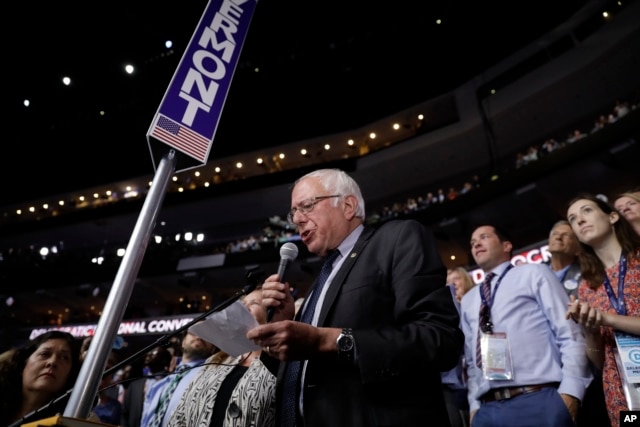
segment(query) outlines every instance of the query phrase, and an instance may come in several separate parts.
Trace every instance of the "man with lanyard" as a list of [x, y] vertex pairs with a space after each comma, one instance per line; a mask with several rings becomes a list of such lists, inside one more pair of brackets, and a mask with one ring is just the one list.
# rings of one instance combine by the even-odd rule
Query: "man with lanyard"
[[465, 356], [467, 368], [471, 420], [474, 427], [528, 426], [545, 427], [573, 427], [581, 401], [592, 378], [587, 361], [584, 338], [578, 325], [566, 319], [566, 309], [569, 299], [556, 277], [548, 267], [538, 264], [524, 264], [514, 267], [510, 262], [513, 246], [507, 234], [491, 224], [474, 228], [470, 241], [473, 259], [486, 275], [484, 282], [468, 293], [462, 301], [461, 325], [465, 336]]

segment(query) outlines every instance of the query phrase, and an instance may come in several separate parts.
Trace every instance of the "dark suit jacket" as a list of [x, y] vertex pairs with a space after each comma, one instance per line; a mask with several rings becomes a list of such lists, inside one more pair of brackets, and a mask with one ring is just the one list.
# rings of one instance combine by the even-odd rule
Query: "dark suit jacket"
[[[459, 317], [446, 284], [446, 271], [436, 250], [433, 236], [415, 220], [393, 220], [376, 227], [366, 227], [352, 250], [331, 283], [320, 311], [318, 327], [352, 327], [356, 346], [356, 361], [350, 363], [331, 358], [309, 359], [304, 384], [304, 423], [298, 421], [298, 427], [363, 427], [386, 426], [408, 427], [415, 426], [449, 426], [441, 385], [441, 372], [454, 368], [462, 352], [464, 337], [458, 326]], [[281, 383], [286, 363], [282, 363], [278, 378], [278, 398], [281, 391]]]
[[131, 382], [125, 391], [122, 408], [121, 417], [121, 427], [140, 427], [141, 422], [141, 418], [144, 400], [145, 386], [146, 378], [141, 378]]

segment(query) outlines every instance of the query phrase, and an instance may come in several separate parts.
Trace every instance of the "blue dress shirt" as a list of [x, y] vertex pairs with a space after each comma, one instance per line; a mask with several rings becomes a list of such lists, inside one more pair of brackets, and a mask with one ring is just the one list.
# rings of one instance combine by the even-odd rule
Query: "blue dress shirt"
[[[169, 418], [179, 403], [182, 396], [201, 368], [199, 365], [202, 365], [206, 359], [199, 359], [185, 364], [192, 367], [182, 378], [175, 389], [170, 401], [167, 411], [161, 425], [165, 426]], [[159, 402], [162, 392], [174, 376], [168, 374], [166, 377], [156, 382], [147, 392], [143, 405], [142, 417], [140, 427], [147, 427]]]
[[480, 298], [480, 287], [474, 288], [463, 297], [461, 304], [461, 324], [465, 337], [465, 356], [467, 368], [470, 412], [480, 408], [480, 397], [493, 388], [522, 386], [556, 382], [560, 384], [558, 392], [570, 395], [582, 400], [586, 389], [592, 379], [586, 354], [585, 340], [580, 326], [565, 317], [569, 300], [557, 277], [547, 266], [539, 264], [522, 264], [513, 268], [505, 275], [496, 292], [495, 287], [497, 279], [510, 263], [504, 262], [491, 271], [497, 274], [492, 283], [493, 304], [491, 308], [491, 317], [494, 332], [505, 332], [508, 340], [512, 362], [513, 380], [486, 380], [481, 369], [477, 367], [475, 359], [479, 320]]

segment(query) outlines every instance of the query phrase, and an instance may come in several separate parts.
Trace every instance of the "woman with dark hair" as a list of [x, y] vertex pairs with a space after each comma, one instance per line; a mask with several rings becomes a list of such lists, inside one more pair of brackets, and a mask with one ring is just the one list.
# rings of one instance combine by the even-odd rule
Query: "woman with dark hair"
[[52, 402], [74, 386], [80, 367], [79, 343], [71, 334], [60, 331], [49, 331], [39, 336], [21, 348], [15, 350], [12, 355], [0, 364], [0, 426], [6, 426], [15, 421], [33, 421], [55, 415], [64, 411], [67, 399], [63, 399], [55, 404]]
[[625, 396], [622, 378], [616, 360], [617, 347], [616, 338], [634, 336], [636, 341], [640, 341], [640, 236], [635, 233], [629, 222], [606, 202], [589, 194], [583, 194], [572, 200], [568, 205], [567, 218], [582, 247], [579, 257], [582, 273], [582, 278], [578, 292], [579, 299], [572, 298], [567, 315], [584, 326], [587, 345], [587, 355], [595, 367], [602, 370], [605, 400], [612, 426], [618, 426], [620, 411], [629, 410], [630, 404]]

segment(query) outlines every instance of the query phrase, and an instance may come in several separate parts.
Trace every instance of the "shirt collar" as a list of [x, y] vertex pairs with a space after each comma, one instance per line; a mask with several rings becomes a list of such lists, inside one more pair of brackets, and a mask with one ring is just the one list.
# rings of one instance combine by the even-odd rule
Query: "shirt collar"
[[510, 263], [510, 261], [504, 261], [504, 262], [500, 264], [493, 269], [491, 270], [494, 274], [495, 272], [495, 277], [500, 277], [505, 270], [506, 270]]
[[361, 224], [353, 230], [338, 246], [337, 248], [340, 252], [342, 257], [344, 257], [351, 252], [357, 241], [364, 229], [364, 226]]

